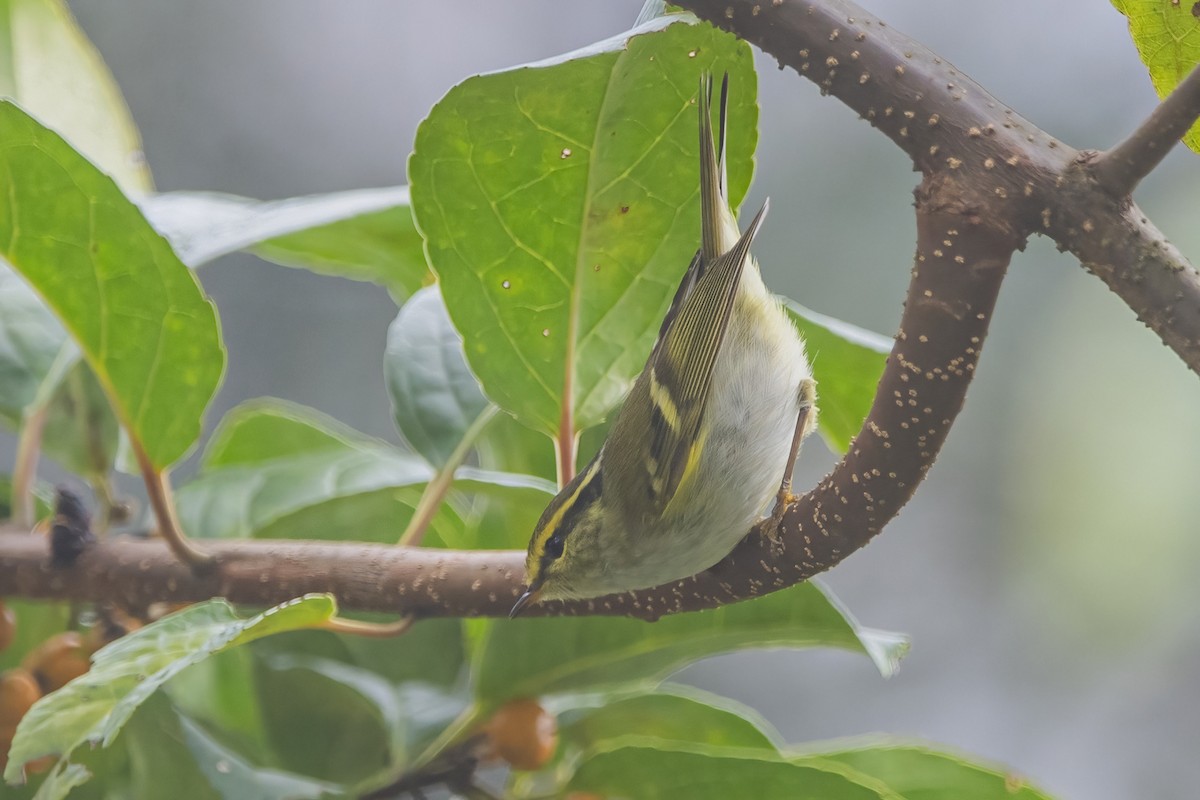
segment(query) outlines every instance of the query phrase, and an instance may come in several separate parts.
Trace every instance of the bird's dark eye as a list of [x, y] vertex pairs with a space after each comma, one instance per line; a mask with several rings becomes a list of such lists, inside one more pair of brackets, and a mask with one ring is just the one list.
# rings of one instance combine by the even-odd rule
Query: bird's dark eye
[[545, 556], [554, 559], [562, 558], [564, 545], [564, 537], [562, 532], [556, 532], [545, 542], [544, 552]]

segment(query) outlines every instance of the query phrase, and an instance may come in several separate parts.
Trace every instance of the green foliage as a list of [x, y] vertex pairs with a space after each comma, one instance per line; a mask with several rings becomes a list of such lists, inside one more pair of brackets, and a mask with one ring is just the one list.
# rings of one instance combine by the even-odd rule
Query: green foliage
[[[554, 452], [545, 434], [557, 434], [564, 407], [586, 455], [600, 446], [607, 418], [642, 365], [673, 291], [699, 240], [694, 97], [702, 70], [731, 73], [729, 180], [735, 203], [747, 192], [757, 136], [756, 79], [748, 46], [683, 15], [649, 20], [635, 30], [564, 57], [464, 81], [433, 109], [419, 131], [407, 186], [267, 202], [200, 192], [126, 198], [149, 178], [124, 160], [137, 139], [118, 94], [60, 3], [44, 0], [0, 2], [0, 92], [13, 94], [57, 135], [9, 102], [0, 108], [0, 253], [13, 268], [0, 264], [0, 421], [19, 428], [36, 413], [46, 417], [42, 448], [103, 493], [112, 475], [118, 417], [158, 468], [169, 466], [193, 446], [224, 363], [216, 316], [189, 269], [235, 249], [330, 275], [379, 283], [404, 304], [389, 331], [383, 368], [404, 448], [368, 437], [312, 409], [270, 398], [247, 401], [228, 412], [210, 438], [197, 473], [175, 494], [183, 529], [196, 536], [395, 541], [419, 508], [434, 504], [423, 544], [466, 548], [521, 547], [553, 492]], [[310, 596], [246, 619], [219, 599], [167, 616], [98, 651], [90, 672], [40, 701], [21, 723], [5, 777], [16, 782], [24, 762], [50, 752], [65, 756], [35, 788], [40, 798], [304, 798], [352, 796], [447, 757], [510, 699], [536, 696], [560, 717], [562, 745], [545, 769], [509, 778], [505, 797], [554, 797], [576, 789], [627, 797], [1042, 798], [998, 770], [904, 741], [789, 751], [758, 713], [724, 698], [661, 681], [690, 663], [739, 649], [833, 647], [865, 655], [889, 676], [908, 646], [904, 636], [861, 628], [822, 587], [809, 583], [738, 605], [646, 623], [628, 619], [422, 620], [404, 637], [372, 641], [314, 629], [335, 612], [331, 597]], [[808, 346], [820, 386], [822, 434], [843, 451], [866, 417], [889, 344], [879, 337], [785, 301]], [[18, 636], [0, 666], [13, 666], [34, 646], [75, 621], [68, 605], [13, 601]], [[94, 125], [73, 86], [90, 87], [101, 112]], [[0, 480], [0, 517], [10, 488]]]
[[0, 179], [8, 190], [0, 195], [0, 253], [30, 283], [62, 321], [106, 389], [128, 431], [138, 440], [154, 467], [165, 468], [182, 456], [199, 437], [201, 416], [218, 385], [225, 364], [214, 311], [191, 274], [113, 182], [63, 140], [8, 101], [0, 103]]
[[731, 198], [739, 203], [749, 182], [756, 136], [755, 76], [748, 46], [706, 25], [664, 24], [659, 19], [647, 26], [655, 32], [612, 40], [579, 56], [467, 79], [449, 92], [420, 126], [409, 168], [415, 214], [454, 322], [465, 337], [467, 358], [489, 398], [525, 423], [552, 436], [558, 430], [565, 403], [578, 430], [600, 424], [642, 367], [669, 301], [699, 241], [697, 146], [694, 99], [702, 70], [729, 71], [731, 82], [729, 161]]
[[0, 97], [10, 97], [50, 128], [67, 134], [75, 149], [110, 174], [124, 190], [137, 193], [151, 189], [151, 179], [142, 156], [140, 137], [123, 99], [105, 64], [72, 17], [64, 0], [3, 0], [0, 4]]
[[462, 356], [462, 339], [450, 320], [438, 287], [427, 287], [416, 294], [403, 306], [388, 331], [384, 369], [397, 427], [410, 445], [436, 467], [444, 466], [468, 432], [489, 409], [489, 404]]
[[633, 619], [603, 617], [534, 619], [481, 623], [486, 628], [478, 633], [473, 670], [479, 701], [487, 708], [513, 697], [618, 688], [623, 685], [657, 682], [687, 664], [716, 654], [749, 647], [785, 646], [793, 648], [830, 645], [870, 655], [885, 677], [893, 672], [908, 643], [894, 634], [861, 629], [845, 616], [813, 582], [807, 582], [761, 598], [693, 614], [666, 616], [651, 626]]
[[403, 299], [427, 281], [428, 270], [409, 208], [408, 187], [359, 190], [265, 202], [225, 194], [202, 192], [175, 192], [146, 197], [140, 205], [152, 224], [168, 239], [181, 259], [193, 268], [232, 252], [245, 249], [275, 263], [309, 269], [318, 273], [378, 283], [388, 287], [397, 299]]
[[[1112, 0], [1114, 7], [1128, 18], [1131, 36], [1143, 62], [1147, 66], [1155, 90], [1160, 98], [1165, 97], [1200, 63], [1200, 20], [1194, 2], [1162, 2], [1158, 0]], [[1200, 152], [1200, 123], [1193, 126], [1185, 136], [1184, 141], [1192, 150]]]
[[786, 298], [783, 303], [793, 322], [803, 335], [808, 356], [818, 385], [819, 429], [832, 450], [844, 454], [851, 440], [861, 428], [870, 410], [876, 385], [883, 371], [891, 343], [883, 337], [850, 324], [812, 311]]
[[[21, 781], [23, 764], [45, 755], [63, 755], [47, 782], [54, 784], [64, 781], [74, 783], [77, 771], [68, 756], [82, 744], [109, 746], [138, 707], [173, 676], [213, 654], [274, 633], [317, 625], [332, 616], [336, 608], [330, 595], [313, 595], [273, 608], [250, 619], [241, 619], [223, 600], [213, 600], [181, 611], [112, 643], [95, 653], [90, 671], [34, 705], [20, 722], [3, 777], [11, 783]], [[66, 792], [45, 794], [45, 785], [40, 793], [49, 798], [64, 797]]]
[[[194, 535], [209, 537], [275, 537], [395, 541], [435, 472], [423, 459], [353, 431], [320, 413], [283, 401], [262, 398], [233, 409], [221, 423], [204, 457], [204, 468], [199, 477], [182, 487], [177, 499], [183, 527]], [[457, 471], [457, 486], [486, 494], [540, 497], [544, 504], [554, 487], [535, 477], [464, 467]], [[461, 544], [465, 535], [454, 509], [445, 507], [434, 520], [431, 530], [443, 541]]]

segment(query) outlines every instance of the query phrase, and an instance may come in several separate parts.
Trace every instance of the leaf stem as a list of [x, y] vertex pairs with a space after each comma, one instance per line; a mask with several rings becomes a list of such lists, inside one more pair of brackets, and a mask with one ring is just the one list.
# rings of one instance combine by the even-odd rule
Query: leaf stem
[[131, 435], [129, 439], [131, 447], [136, 456], [147, 492], [149, 502], [155, 516], [159, 532], [173, 552], [178, 558], [192, 567], [194, 571], [203, 571], [215, 565], [216, 561], [215, 557], [194, 546], [180, 528], [178, 521], [170, 482], [166, 470], [158, 470], [151, 462], [140, 442]]
[[464, 433], [461, 439], [446, 461], [427, 485], [407, 526], [397, 542], [398, 546], [419, 546], [431, 522], [452, 485], [455, 473], [465, 460], [476, 441], [488, 424], [495, 416], [498, 410], [497, 406], [490, 404], [480, 413]]
[[407, 632], [416, 623], [416, 616], [408, 615], [392, 622], [382, 623], [350, 619], [338, 616], [333, 617], [323, 622], [320, 627], [331, 632], [348, 634], [374, 638], [388, 638], [397, 637]]
[[572, 480], [575, 474], [577, 453], [578, 435], [573, 429], [573, 424], [569, 407], [564, 402], [563, 411], [563, 417], [558, 434], [555, 438], [555, 447], [557, 482], [560, 489]]
[[13, 472], [11, 492], [11, 507], [13, 520], [22, 527], [31, 528], [35, 522], [35, 503], [33, 494], [42, 437], [47, 414], [47, 405], [39, 404], [26, 414], [19, 434]]

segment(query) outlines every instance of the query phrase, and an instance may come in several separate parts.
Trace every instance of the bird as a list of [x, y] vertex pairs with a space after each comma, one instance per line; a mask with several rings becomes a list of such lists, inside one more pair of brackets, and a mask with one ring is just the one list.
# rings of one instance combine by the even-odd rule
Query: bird
[[527, 550], [525, 590], [510, 610], [513, 618], [538, 601], [589, 598], [652, 587], [701, 573], [725, 557], [759, 519], [773, 495], [776, 522], [791, 499], [791, 476], [801, 444], [818, 421], [816, 385], [802, 338], [778, 300], [767, 289], [750, 248], [768, 211], [768, 200], [741, 233], [728, 200], [725, 155], [729, 85], [728, 73], [721, 82], [717, 133], [714, 140], [711, 109], [712, 76], [704, 74], [696, 101], [699, 119], [701, 242], [671, 303], [645, 367], [634, 382], [597, 455], [551, 500], [535, 527]]

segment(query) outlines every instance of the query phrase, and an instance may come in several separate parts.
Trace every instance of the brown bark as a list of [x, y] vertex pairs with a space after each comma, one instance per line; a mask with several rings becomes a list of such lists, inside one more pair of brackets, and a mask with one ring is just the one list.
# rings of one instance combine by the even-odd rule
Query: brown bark
[[[899, 146], [925, 176], [916, 194], [917, 251], [903, 317], [869, 416], [846, 456], [822, 482], [787, 509], [778, 546], [754, 530], [725, 560], [704, 574], [655, 589], [592, 601], [547, 604], [530, 609], [529, 614], [625, 614], [652, 619], [667, 613], [708, 608], [784, 588], [830, 568], [870, 540], [897, 514], [930, 469], [963, 402], [979, 358], [994, 304], [1011, 255], [1035, 232], [1049, 236], [1107, 283], [1194, 371], [1200, 372], [1200, 277], [1126, 196], [1200, 111], [1200, 79], [1193, 75], [1133, 136], [1108, 154], [1082, 153], [1054, 140], [935, 54], [847, 1], [797, 2], [790, 0], [678, 0], [680, 5], [762, 48], [855, 110]], [[158, 600], [198, 600], [217, 595], [256, 605], [273, 604], [307, 592], [332, 591], [345, 608], [430, 616], [505, 615], [520, 590], [523, 553], [462, 552], [317, 542], [257, 541], [205, 542], [219, 563], [209, 574], [194, 574], [157, 541], [112, 540], [93, 546], [69, 569], [50, 568], [44, 542], [28, 534], [0, 535], [0, 594], [113, 601], [136, 607]]]

